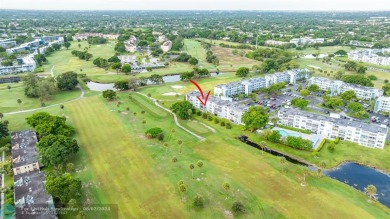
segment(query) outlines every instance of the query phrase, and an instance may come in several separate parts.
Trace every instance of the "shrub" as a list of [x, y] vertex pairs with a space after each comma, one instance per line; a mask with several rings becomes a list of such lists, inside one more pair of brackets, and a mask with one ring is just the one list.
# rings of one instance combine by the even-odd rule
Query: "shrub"
[[214, 118], [210, 115], [208, 115], [208, 121], [212, 121], [213, 119]]
[[336, 137], [334, 141], [335, 144], [338, 144], [340, 142], [340, 138], [338, 137]]
[[202, 114], [200, 110], [196, 112], [197, 117], [198, 116], [201, 116]]
[[214, 123], [217, 124], [219, 123], [219, 119], [218, 118], [214, 118]]
[[163, 135], [165, 134], [161, 133], [157, 135], [157, 139], [160, 141], [163, 141], [165, 136]]
[[207, 113], [204, 112], [202, 115], [203, 120], [204, 119], [207, 119], [208, 116]]
[[227, 129], [231, 129], [232, 127], [233, 126], [229, 123], [226, 123], [226, 127]]
[[234, 215], [239, 215], [245, 213], [246, 209], [245, 211], [245, 207], [241, 202], [237, 201], [235, 202], [234, 202], [231, 209]]
[[327, 148], [330, 152], [334, 152], [335, 148], [335, 143], [334, 142], [330, 142]]
[[225, 122], [223, 120], [220, 124], [221, 126], [225, 126]]
[[321, 150], [327, 141], [326, 139], [323, 139], [318, 146], [316, 150], [318, 152]]
[[155, 127], [156, 128], [151, 128], [146, 131], [145, 134], [146, 135], [149, 137], [154, 138], [155, 138], [159, 135], [163, 133], [163, 130], [161, 128]]

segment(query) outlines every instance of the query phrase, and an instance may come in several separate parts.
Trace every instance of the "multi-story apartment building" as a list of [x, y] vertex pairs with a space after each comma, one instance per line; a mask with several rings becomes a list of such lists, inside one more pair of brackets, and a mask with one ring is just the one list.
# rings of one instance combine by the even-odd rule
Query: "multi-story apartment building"
[[278, 113], [279, 123], [284, 125], [302, 129], [309, 130], [326, 138], [334, 139], [338, 137], [342, 140], [354, 142], [367, 147], [383, 149], [384, 147], [388, 130], [386, 126], [382, 126], [371, 124], [367, 124], [361, 121], [342, 119], [338, 116], [334, 116], [330, 117], [306, 112], [299, 110], [290, 108], [288, 109], [281, 109]]
[[380, 96], [382, 97], [379, 97], [376, 101], [374, 109], [374, 112], [378, 113], [379, 112], [390, 112], [390, 97]]
[[34, 131], [22, 131], [20, 132], [15, 132], [11, 134], [11, 138], [12, 148], [11, 152], [12, 154], [12, 163], [14, 175], [22, 174], [28, 172], [38, 170], [40, 169], [38, 161], [38, 154], [36, 150], [35, 146], [37, 142], [37, 137]]
[[100, 37], [108, 39], [112, 39], [113, 40], [118, 38], [120, 36], [117, 34], [110, 34], [94, 33], [77, 33], [72, 37], [74, 41], [75, 40], [86, 40], [90, 37]]
[[309, 79], [309, 81], [308, 85], [314, 84], [318, 85], [320, 89], [326, 91], [330, 91], [330, 95], [334, 96], [346, 92], [344, 91], [352, 90], [355, 92], [357, 97], [361, 99], [373, 99], [382, 96], [383, 92], [382, 90], [376, 88], [346, 83], [342, 81], [336, 80], [332, 80], [327, 78], [319, 77], [313, 77]]
[[265, 45], [276, 46], [281, 46], [289, 44], [289, 42], [278, 41], [272, 40], [266, 40], [265, 43]]
[[290, 40], [290, 43], [297, 45], [296, 46], [302, 45], [313, 44], [317, 44], [315, 43], [321, 44], [325, 42], [325, 39], [321, 38], [314, 39], [310, 37], [305, 37], [301, 38], [294, 38]]
[[351, 40], [349, 44], [354, 46], [365, 47], [372, 48], [374, 45], [375, 44], [371, 42], [367, 42], [361, 41]]
[[199, 109], [202, 111], [211, 113], [218, 117], [227, 119], [237, 124], [243, 124], [241, 120], [242, 115], [249, 109], [249, 107], [245, 105], [240, 105], [236, 103], [216, 97], [212, 96], [210, 96], [206, 105], [205, 107], [202, 103], [201, 103], [197, 97], [201, 94], [197, 91], [193, 91], [195, 92], [191, 92], [186, 95], [186, 100], [193, 104], [194, 107]]
[[281, 82], [287, 82], [285, 83], [295, 84], [297, 80], [303, 79], [308, 77], [308, 69], [295, 69], [293, 70], [289, 70], [284, 72], [280, 72], [273, 74], [267, 75], [263, 77], [252, 78], [226, 84], [217, 85], [214, 89], [214, 96], [232, 97], [232, 96], [243, 93], [247, 95], [253, 92], [253, 91], [268, 87], [273, 84]]
[[371, 63], [379, 65], [390, 65], [390, 57], [388, 56], [383, 56], [383, 54], [387, 52], [388, 54], [390, 51], [389, 47], [386, 49], [373, 49], [359, 50], [355, 50], [348, 53], [348, 57], [350, 60], [354, 60], [364, 62]]
[[17, 60], [21, 63], [20, 65], [10, 66], [0, 66], [0, 75], [11, 74], [17, 73], [28, 72], [34, 71], [36, 67], [36, 63], [34, 59], [34, 55], [32, 54], [31, 54]]
[[10, 48], [11, 47], [16, 46], [16, 41], [15, 41], [11, 39], [3, 39], [5, 40], [0, 40], [0, 47], [6, 48]]

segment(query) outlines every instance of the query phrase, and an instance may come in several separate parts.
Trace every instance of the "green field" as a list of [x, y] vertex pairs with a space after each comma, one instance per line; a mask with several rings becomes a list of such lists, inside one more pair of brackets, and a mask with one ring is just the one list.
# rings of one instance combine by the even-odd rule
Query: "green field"
[[[4, 89], [0, 89], [0, 112], [4, 113], [17, 111], [20, 110], [25, 110], [42, 107], [39, 98], [29, 98], [24, 95], [24, 86], [19, 86], [11, 89], [12, 90]], [[72, 91], [59, 91], [48, 100], [44, 102], [48, 106], [76, 99], [80, 96], [81, 92], [79, 89]], [[20, 105], [17, 103], [17, 99], [21, 99], [23, 101]], [[11, 85], [12, 87], [15, 85]]]
[[312, 47], [309, 47], [303, 50], [296, 50], [295, 48], [289, 49], [289, 51], [296, 52], [300, 54], [306, 55], [307, 54], [314, 54], [318, 53], [323, 54], [334, 53], [339, 50], [343, 50], [347, 52], [351, 51], [352, 50], [350, 46], [326, 46], [324, 47], [319, 47], [319, 49], [316, 49]]
[[206, 68], [210, 69], [212, 68], [216, 68], [213, 64], [209, 63], [207, 63], [206, 58], [207, 54], [206, 56], [207, 51], [201, 44], [201, 43], [195, 40], [189, 39], [184, 39], [183, 41], [184, 43], [183, 50], [190, 55], [194, 57], [199, 60], [198, 66], [202, 68]]
[[[54, 115], [64, 114], [68, 117], [68, 121], [76, 127], [79, 141], [82, 148], [74, 162], [77, 168], [77, 175], [82, 178], [84, 185], [85, 199], [93, 203], [102, 203], [119, 204], [119, 218], [222, 218], [233, 202], [239, 200], [246, 206], [247, 212], [243, 218], [354, 218], [358, 217], [369, 218], [387, 218], [390, 210], [376, 203], [368, 203], [365, 195], [343, 184], [325, 177], [317, 178], [313, 172], [308, 178], [308, 186], [302, 188], [300, 184], [302, 179], [301, 168], [292, 164], [287, 164], [287, 174], [282, 171], [284, 165], [280, 163], [278, 158], [265, 154], [238, 141], [234, 137], [244, 133], [235, 125], [231, 131], [197, 117], [193, 118], [215, 128], [217, 132], [213, 133], [193, 124], [188, 121], [183, 121], [186, 126], [190, 126], [199, 133], [203, 132], [208, 139], [201, 143], [194, 137], [177, 128], [171, 116], [157, 107], [143, 96], [133, 94], [134, 102], [127, 98], [128, 93], [121, 93], [120, 97], [121, 105], [117, 108], [117, 101], [108, 102], [97, 96], [85, 98], [65, 105], [64, 113], [57, 107], [45, 109]], [[151, 127], [162, 127], [165, 131], [165, 141], [169, 146], [167, 150], [162, 143], [144, 137], [145, 130]], [[10, 121], [11, 129], [16, 130], [27, 128], [23, 118], [32, 113], [25, 113], [18, 115], [7, 115], [6, 119]], [[198, 193], [205, 199], [205, 209], [196, 212], [191, 206], [192, 200]], [[202, 168], [195, 167], [193, 180], [189, 167], [190, 162], [195, 164], [199, 159], [205, 163]], [[183, 180], [187, 186], [187, 192], [181, 195], [177, 186], [178, 180]], [[229, 182], [232, 188], [227, 192], [222, 189], [222, 182]], [[183, 151], [179, 154], [179, 147], [176, 143], [179, 139], [183, 141]], [[179, 159], [175, 164], [170, 161], [175, 156]], [[126, 107], [131, 108], [128, 113]], [[145, 110], [145, 114], [140, 113]], [[142, 124], [143, 119], [146, 123]]]

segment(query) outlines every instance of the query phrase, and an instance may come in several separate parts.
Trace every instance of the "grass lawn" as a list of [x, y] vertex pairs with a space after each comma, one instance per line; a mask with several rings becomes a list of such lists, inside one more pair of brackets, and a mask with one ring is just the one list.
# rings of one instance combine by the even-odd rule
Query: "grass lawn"
[[[231, 71], [235, 71], [240, 67], [247, 67], [251, 69], [252, 66], [261, 64], [261, 62], [251, 59], [247, 58], [244, 56], [237, 55], [233, 55], [232, 51], [236, 49], [234, 49], [221, 47], [219, 46], [213, 46], [212, 48], [212, 52], [218, 57], [219, 61], [219, 68], [222, 72]], [[244, 50], [247, 51], [249, 50]]]
[[[47, 57], [48, 61], [44, 66], [45, 73], [50, 73], [52, 66], [55, 66], [54, 73], [56, 76], [62, 73], [69, 71], [74, 71], [78, 73], [84, 73], [89, 75], [100, 74], [104, 74], [105, 70], [101, 68], [95, 67], [92, 62], [95, 59], [99, 57], [107, 59], [115, 54], [113, 41], [109, 41], [107, 44], [97, 45], [92, 45], [88, 50], [89, 53], [93, 54], [93, 57], [88, 61], [82, 60], [77, 57], [72, 56], [71, 51], [74, 50], [82, 50], [86, 47], [88, 47], [87, 41], [83, 41], [79, 42], [75, 41], [71, 41], [71, 46], [68, 50], [63, 48], [59, 51], [54, 52], [53, 54]], [[79, 49], [78, 44], [82, 45]]]
[[[245, 205], [247, 212], [242, 218], [384, 218], [389, 217], [389, 210], [378, 203], [368, 203], [365, 195], [341, 183], [326, 177], [318, 178], [313, 173], [307, 177], [308, 186], [301, 188], [302, 169], [296, 165], [280, 163], [277, 158], [248, 146], [233, 138], [244, 132], [236, 126], [229, 130], [197, 117], [193, 119], [204, 122], [216, 129], [217, 133], [208, 133], [206, 141], [200, 142], [195, 138], [175, 126], [171, 115], [163, 112], [145, 97], [134, 94], [135, 102], [129, 100], [126, 93], [121, 93], [119, 97], [122, 104], [117, 108], [117, 101], [108, 102], [99, 96], [88, 97], [65, 105], [64, 113], [68, 117], [68, 121], [76, 127], [79, 141], [82, 149], [74, 161], [77, 169], [77, 175], [82, 178], [86, 197], [91, 203], [100, 203], [119, 204], [119, 218], [225, 218], [224, 214], [231, 206], [234, 201], [239, 200]], [[143, 137], [145, 130], [152, 127], [161, 127], [165, 132], [165, 141], [169, 146], [167, 150], [160, 142]], [[31, 113], [16, 115], [7, 115], [6, 119], [10, 121], [11, 129], [21, 129], [27, 126], [20, 122]], [[198, 211], [193, 210], [192, 201], [197, 193], [205, 199], [205, 209]], [[183, 195], [179, 192], [177, 184], [179, 180], [183, 180], [187, 186], [187, 191]], [[56, 107], [45, 109], [56, 115], [61, 114], [60, 109]], [[229, 182], [231, 187], [229, 191], [223, 191], [222, 182]], [[183, 142], [183, 150], [180, 154], [177, 142], [180, 138]], [[194, 180], [188, 166], [195, 163]], [[202, 160], [205, 165], [201, 168], [196, 166], [197, 160]], [[172, 163], [171, 159], [175, 156], [179, 159], [177, 163]], [[284, 167], [288, 169], [287, 173], [281, 172]], [[200, 132], [201, 128], [193, 126]], [[140, 114], [143, 109], [146, 114]], [[131, 108], [128, 113], [126, 107]], [[146, 123], [142, 124], [143, 119]]]
[[209, 68], [214, 68], [216, 67], [212, 64], [207, 62], [206, 60], [207, 54], [206, 56], [207, 51], [201, 44], [201, 43], [195, 40], [191, 39], [184, 39], [183, 42], [184, 42], [184, 46], [183, 47], [184, 51], [193, 57], [194, 57], [199, 60], [198, 66], [202, 68], [206, 68], [211, 69]]
[[[0, 89], [0, 112], [6, 113], [7, 112], [11, 112], [20, 110], [24, 110], [42, 107], [39, 98], [29, 98], [24, 95], [24, 87], [20, 87], [13, 88], [9, 91], [8, 89]], [[80, 89], [77, 89], [73, 91], [59, 91], [54, 95], [47, 101], [45, 101], [46, 106], [48, 106], [59, 103], [75, 99], [79, 97], [81, 93]], [[19, 106], [17, 102], [17, 98], [22, 100], [22, 104]]]

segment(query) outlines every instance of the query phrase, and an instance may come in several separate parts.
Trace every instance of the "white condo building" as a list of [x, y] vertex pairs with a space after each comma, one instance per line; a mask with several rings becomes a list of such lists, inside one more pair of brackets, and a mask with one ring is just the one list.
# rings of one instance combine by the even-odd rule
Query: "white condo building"
[[376, 101], [374, 109], [374, 112], [378, 113], [379, 112], [390, 112], [390, 97], [380, 96], [382, 97], [379, 97]]
[[304, 37], [302, 38], [294, 38], [290, 40], [291, 45], [292, 44], [295, 44], [296, 46], [310, 44], [314, 44], [318, 43], [319, 44], [323, 44], [325, 41], [325, 39], [321, 38], [314, 39], [310, 37]]
[[0, 47], [6, 48], [10, 48], [11, 47], [16, 46], [16, 41], [15, 41], [11, 39], [3, 39], [5, 40], [0, 40]]
[[371, 63], [379, 65], [390, 65], [390, 57], [388, 56], [379, 55], [377, 54], [382, 53], [383, 54], [387, 52], [388, 54], [390, 51], [390, 49], [388, 48], [386, 49], [373, 49], [359, 50], [355, 50], [348, 53], [348, 58], [351, 60], [359, 61], [364, 62]]
[[280, 72], [273, 74], [267, 75], [263, 77], [253, 78], [243, 80], [238, 82], [234, 82], [226, 84], [217, 85], [214, 89], [214, 96], [232, 97], [232, 96], [243, 93], [247, 95], [253, 92], [253, 91], [268, 87], [273, 84], [281, 82], [287, 82], [285, 83], [295, 84], [297, 80], [309, 77], [308, 76], [309, 71], [306, 69], [296, 69], [290, 70], [284, 72]]
[[11, 74], [16, 73], [29, 72], [34, 71], [36, 67], [36, 63], [34, 59], [34, 57], [33, 53], [22, 58], [22, 63], [21, 65], [11, 66], [0, 66], [0, 75], [5, 74]]
[[321, 77], [313, 77], [309, 79], [309, 85], [314, 84], [318, 85], [320, 89], [326, 91], [330, 91], [330, 95], [334, 95], [332, 96], [338, 95], [345, 92], [345, 91], [352, 90], [355, 92], [357, 97], [361, 99], [370, 99], [377, 98], [381, 96], [382, 96], [383, 92], [382, 90], [376, 88], [346, 83], [342, 81], [336, 80], [332, 80], [327, 78]]
[[386, 126], [382, 126], [371, 124], [367, 124], [363, 122], [354, 120], [340, 119], [339, 116], [326, 116], [310, 113], [295, 109], [290, 108], [288, 109], [281, 109], [278, 113], [279, 123], [284, 125], [301, 129], [309, 130], [326, 138], [334, 139], [338, 136], [341, 140], [345, 140], [357, 143], [360, 145], [372, 148], [376, 148], [383, 149], [384, 147], [388, 130]]
[[207, 102], [206, 106], [205, 106], [201, 103], [197, 97], [201, 95], [199, 91], [195, 91], [188, 93], [186, 96], [186, 100], [190, 102], [194, 107], [199, 109], [202, 111], [211, 113], [218, 117], [227, 119], [234, 123], [239, 124], [244, 124], [241, 120], [242, 115], [249, 109], [249, 107], [245, 105], [239, 105], [238, 103], [234, 103], [230, 101], [219, 98], [218, 97], [210, 96]]

